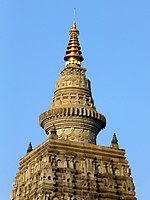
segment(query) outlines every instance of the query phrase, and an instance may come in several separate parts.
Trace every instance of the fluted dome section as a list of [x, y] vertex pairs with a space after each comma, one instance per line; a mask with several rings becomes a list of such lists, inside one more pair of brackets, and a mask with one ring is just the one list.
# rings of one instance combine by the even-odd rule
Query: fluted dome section
[[64, 57], [64, 60], [67, 61], [71, 62], [72, 63], [78, 62], [82, 62], [83, 60], [82, 52], [81, 51], [80, 44], [78, 39], [79, 31], [76, 27], [76, 23], [74, 20], [71, 30], [69, 31], [70, 37], [70, 39], [67, 47], [66, 54]]

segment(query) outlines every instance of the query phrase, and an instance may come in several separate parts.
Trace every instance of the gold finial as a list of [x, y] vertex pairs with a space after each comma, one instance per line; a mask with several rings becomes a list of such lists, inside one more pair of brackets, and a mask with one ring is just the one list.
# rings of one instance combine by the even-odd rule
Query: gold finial
[[75, 8], [74, 11], [74, 18], [72, 27], [70, 31], [69, 30], [70, 38], [67, 48], [66, 54], [64, 58], [65, 62], [66, 60], [67, 62], [66, 64], [70, 63], [74, 64], [73, 63], [79, 64], [80, 65], [83, 60], [82, 54], [78, 38], [79, 32], [79, 31], [76, 27], [75, 12]]

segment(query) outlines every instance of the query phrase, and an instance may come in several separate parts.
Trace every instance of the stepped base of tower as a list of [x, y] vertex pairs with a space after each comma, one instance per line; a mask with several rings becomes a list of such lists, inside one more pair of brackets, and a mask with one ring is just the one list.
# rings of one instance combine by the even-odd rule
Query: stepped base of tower
[[136, 200], [134, 191], [134, 187], [132, 179], [130, 175], [130, 171], [127, 160], [125, 158], [125, 150], [111, 147], [98, 146], [91, 144], [87, 144], [80, 142], [65, 140], [60, 140], [57, 135], [51, 134], [48, 139], [20, 160], [20, 166], [14, 182], [14, 186], [10, 200], [52, 200], [50, 199], [59, 200], [65, 199], [68, 200], [79, 200], [83, 199], [92, 200], [98, 199], [103, 200], [116, 200], [120, 199], [125, 200]]

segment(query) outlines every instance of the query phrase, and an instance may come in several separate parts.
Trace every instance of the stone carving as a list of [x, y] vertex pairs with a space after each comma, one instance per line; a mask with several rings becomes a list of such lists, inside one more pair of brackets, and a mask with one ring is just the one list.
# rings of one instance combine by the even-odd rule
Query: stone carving
[[[70, 38], [65, 57], [66, 64], [64, 68], [61, 72], [61, 76], [57, 81], [54, 95], [50, 109], [40, 115], [40, 124], [41, 126], [49, 136], [47, 140], [37, 147], [28, 152], [20, 161], [20, 165], [14, 182], [10, 200], [94, 200], [121, 199], [136, 200], [134, 189], [134, 185], [132, 180], [131, 173], [128, 163], [125, 158], [125, 151], [119, 148], [107, 147], [101, 147], [96, 145], [96, 137], [100, 130], [106, 126], [106, 120], [104, 116], [96, 111], [90, 86], [90, 82], [86, 77], [86, 69], [81, 66], [83, 59], [81, 50], [78, 39], [79, 30], [77, 30], [75, 20], [70, 31]], [[55, 127], [55, 134], [51, 134], [52, 127]], [[57, 137], [51, 137], [52, 135]]]
[[[82, 199], [79, 192], [79, 187], [81, 191], [86, 191], [81, 195], [85, 195], [82, 198], [93, 200], [97, 198], [101, 195], [101, 199], [105, 199], [107, 197], [103, 194], [108, 194], [103, 192], [109, 190], [109, 194], [111, 194], [111, 196], [108, 195], [107, 198], [111, 198], [115, 194], [114, 191], [122, 191], [122, 194], [129, 195], [131, 198], [131, 200], [137, 200], [134, 196], [134, 187], [132, 179], [130, 176], [128, 164], [124, 160], [124, 155], [122, 155], [122, 152], [114, 150], [112, 155], [112, 149], [108, 147], [105, 153], [105, 150], [98, 149], [95, 151], [95, 145], [91, 145], [92, 149], [94, 146], [93, 152], [99, 152], [99, 156], [97, 157], [91, 158], [90, 150], [80, 144], [76, 144], [78, 149], [83, 149], [85, 153], [81, 155], [79, 154], [70, 154], [70, 150], [65, 150], [66, 154], [64, 156], [64, 148], [75, 148], [73, 142], [71, 146], [66, 146], [66, 142], [60, 143], [60, 140], [55, 140], [54, 144], [50, 142], [50, 150], [48, 151], [46, 150], [48, 146], [49, 140], [45, 143], [41, 149], [40, 145], [35, 151], [33, 155], [34, 150], [28, 154], [24, 159], [28, 161], [22, 161], [20, 168], [15, 180], [13, 192], [10, 200], [17, 199], [20, 195], [20, 199], [26, 196], [31, 200], [33, 200], [31, 191], [37, 191], [38, 185], [41, 185], [43, 191], [47, 192], [48, 188], [52, 191], [44, 195], [46, 199], [50, 199], [54, 198], [63, 199], [69, 198], [71, 199], [75, 198], [78, 200]], [[108, 153], [110, 150], [111, 159], [106, 161], [107, 157], [105, 156], [106, 152]], [[40, 155], [44, 155], [42, 151], [49, 152], [49, 156], [45, 155], [40, 157]], [[57, 153], [55, 149], [59, 144], [59, 153]], [[39, 198], [43, 198], [44, 193], [42, 192]], [[35, 156], [36, 152], [39, 158], [37, 159]], [[24, 168], [24, 164], [25, 162], [27, 167]], [[120, 163], [124, 161], [124, 166]], [[72, 133], [75, 129], [71, 129]], [[28, 167], [28, 162], [30, 164]], [[24, 184], [24, 187], [21, 186]], [[114, 173], [112, 173], [114, 169]]]

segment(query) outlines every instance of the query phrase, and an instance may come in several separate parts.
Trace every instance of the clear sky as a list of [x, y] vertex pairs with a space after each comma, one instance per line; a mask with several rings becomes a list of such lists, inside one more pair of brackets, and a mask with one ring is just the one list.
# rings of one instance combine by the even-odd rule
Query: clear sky
[[126, 154], [133, 175], [138, 200], [148, 200], [150, 186], [149, 182], [150, 178], [149, 168], [150, 164], [150, 72], [150, 0], [112, 0], [57, 0], [53, 1], [47, 0], [0, 0], [0, 89], [1, 93], [0, 102], [0, 153], [1, 157], [0, 168], [0, 200], [8, 200], [12, 187], [12, 183], [19, 166], [19, 159], [25, 155], [28, 144], [31, 140], [34, 148], [48, 138], [38, 123], [38, 118], [40, 114], [48, 109], [51, 103], [54, 91], [56, 79], [60, 76], [59, 72], [63, 68], [65, 63], [63, 59], [65, 53], [69, 38], [68, 32], [71, 27], [73, 18], [73, 9], [76, 8], [76, 14], [77, 26], [80, 31], [80, 42], [84, 58], [83, 67], [88, 68], [87, 77], [91, 80], [93, 96], [97, 110], [105, 115], [107, 119], [107, 127], [99, 134], [97, 144], [109, 146], [114, 132], [116, 132], [119, 141], [120, 148], [126, 148]]

